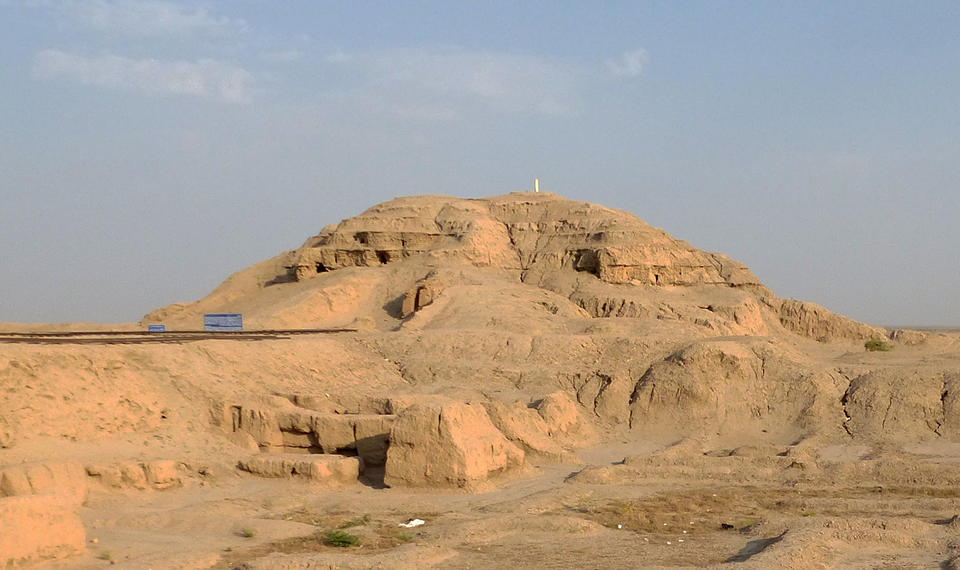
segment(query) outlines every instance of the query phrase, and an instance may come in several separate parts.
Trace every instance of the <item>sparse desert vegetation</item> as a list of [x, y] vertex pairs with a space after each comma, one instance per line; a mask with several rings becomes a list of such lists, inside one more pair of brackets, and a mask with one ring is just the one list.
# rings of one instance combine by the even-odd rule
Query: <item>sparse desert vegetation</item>
[[343, 547], [358, 546], [360, 543], [360, 538], [357, 536], [338, 529], [328, 531], [323, 535], [323, 539], [326, 544], [336, 547]]

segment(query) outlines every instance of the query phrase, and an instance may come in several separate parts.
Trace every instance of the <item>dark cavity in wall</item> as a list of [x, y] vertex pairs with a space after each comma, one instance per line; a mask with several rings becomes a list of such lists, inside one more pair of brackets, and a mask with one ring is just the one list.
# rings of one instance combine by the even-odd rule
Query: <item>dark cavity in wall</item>
[[599, 259], [596, 251], [591, 249], [580, 249], [582, 250], [577, 250], [574, 259], [574, 267], [576, 271], [584, 271], [595, 275], [599, 275]]

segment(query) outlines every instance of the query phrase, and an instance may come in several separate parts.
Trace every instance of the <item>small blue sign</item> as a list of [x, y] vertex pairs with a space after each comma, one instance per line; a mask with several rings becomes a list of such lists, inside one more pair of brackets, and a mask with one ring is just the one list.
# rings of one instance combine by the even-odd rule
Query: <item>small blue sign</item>
[[240, 331], [243, 329], [242, 322], [242, 314], [233, 313], [235, 314], [204, 314], [204, 331]]
[[166, 332], [166, 329], [164, 324], [156, 324], [152, 325], [148, 325], [147, 329], [149, 333], [150, 332]]

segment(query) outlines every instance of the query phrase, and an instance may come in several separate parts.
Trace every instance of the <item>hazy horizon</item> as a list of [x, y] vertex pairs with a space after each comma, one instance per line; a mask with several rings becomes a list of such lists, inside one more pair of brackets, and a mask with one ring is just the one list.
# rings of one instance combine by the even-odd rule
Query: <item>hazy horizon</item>
[[960, 242], [960, 143], [955, 133], [960, 122], [960, 5], [953, 3], [666, 3], [488, 2], [483, 4], [220, 1], [194, 3], [159, 0], [0, 0], [0, 197], [0, 322], [135, 321], [158, 306], [200, 298], [237, 270], [297, 246], [324, 227], [396, 196], [429, 193], [479, 197], [529, 189], [537, 176], [544, 191], [625, 210], [702, 249], [720, 252], [746, 264], [777, 295], [811, 301], [853, 318], [881, 325], [960, 326], [960, 264], [953, 245]]

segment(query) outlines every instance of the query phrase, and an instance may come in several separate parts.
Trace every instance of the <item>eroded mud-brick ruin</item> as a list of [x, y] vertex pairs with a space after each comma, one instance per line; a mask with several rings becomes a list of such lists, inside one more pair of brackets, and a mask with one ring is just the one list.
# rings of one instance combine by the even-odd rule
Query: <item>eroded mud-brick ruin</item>
[[[170, 335], [106, 342], [9, 336], [0, 356], [0, 562], [10, 565], [56, 558], [92, 566], [110, 558], [141, 566], [307, 567], [348, 565], [493, 567], [522, 551], [527, 561], [586, 552], [626, 564], [640, 550], [660, 565], [707, 565], [740, 560], [763, 567], [858, 564], [859, 558], [945, 562], [954, 555], [950, 518], [960, 510], [951, 489], [960, 483], [948, 451], [960, 438], [960, 349], [955, 335], [875, 328], [810, 303], [778, 297], [742, 264], [721, 254], [702, 251], [627, 213], [546, 193], [516, 193], [483, 199], [424, 196], [398, 198], [324, 229], [300, 247], [237, 272], [202, 300], [163, 307], [145, 316], [140, 325], [164, 323]], [[245, 328], [268, 332], [256, 337], [175, 335], [200, 328], [204, 313], [242, 313]], [[345, 524], [367, 544], [362, 559], [309, 537]], [[432, 513], [427, 525], [402, 540], [392, 529], [423, 510]], [[891, 490], [884, 512], [865, 499], [867, 488]], [[670, 535], [681, 516], [700, 533]], [[525, 528], [523, 545], [498, 529]], [[211, 515], [231, 529], [209, 529]], [[922, 494], [923, 514], [908, 497]], [[868, 353], [868, 343], [892, 350]], [[126, 528], [141, 525], [134, 541]]]

